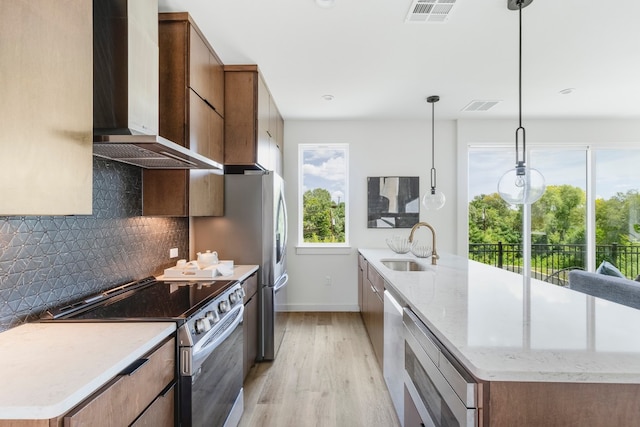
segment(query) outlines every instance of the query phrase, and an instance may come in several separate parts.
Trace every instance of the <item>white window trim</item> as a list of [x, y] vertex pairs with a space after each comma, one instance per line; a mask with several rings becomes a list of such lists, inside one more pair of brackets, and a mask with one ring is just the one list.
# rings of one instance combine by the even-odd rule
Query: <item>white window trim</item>
[[[298, 144], [298, 199], [297, 203], [298, 211], [297, 230], [298, 228], [298, 241], [296, 247], [296, 254], [343, 254], [351, 252], [350, 239], [350, 209], [349, 186], [349, 143], [329, 143], [323, 144], [312, 143], [308, 144]], [[304, 192], [303, 167], [303, 152], [311, 148], [317, 148], [340, 149], [345, 150], [345, 163], [346, 167], [344, 197], [345, 197], [345, 243], [314, 243], [304, 242], [303, 223], [303, 196]]]

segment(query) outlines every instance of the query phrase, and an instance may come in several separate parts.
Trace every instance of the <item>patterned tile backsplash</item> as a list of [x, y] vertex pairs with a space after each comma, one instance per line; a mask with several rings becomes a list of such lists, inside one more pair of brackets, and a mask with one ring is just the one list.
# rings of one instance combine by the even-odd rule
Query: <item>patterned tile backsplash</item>
[[141, 217], [142, 172], [140, 168], [110, 161], [94, 158], [93, 195], [93, 216], [24, 216], [0, 217], [0, 331], [37, 319], [46, 309], [62, 305], [126, 282], [162, 273], [163, 269], [174, 264], [175, 260], [169, 259], [169, 249], [177, 247], [182, 258], [188, 253], [188, 218]]

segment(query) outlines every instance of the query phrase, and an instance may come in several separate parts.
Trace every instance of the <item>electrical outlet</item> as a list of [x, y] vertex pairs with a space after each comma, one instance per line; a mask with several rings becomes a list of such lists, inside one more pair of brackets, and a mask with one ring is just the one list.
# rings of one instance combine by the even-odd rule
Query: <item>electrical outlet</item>
[[331, 276], [326, 276], [325, 279], [325, 285], [327, 286], [331, 286], [332, 284], [332, 280]]
[[179, 255], [178, 248], [171, 248], [169, 252], [169, 257], [172, 258], [177, 258]]

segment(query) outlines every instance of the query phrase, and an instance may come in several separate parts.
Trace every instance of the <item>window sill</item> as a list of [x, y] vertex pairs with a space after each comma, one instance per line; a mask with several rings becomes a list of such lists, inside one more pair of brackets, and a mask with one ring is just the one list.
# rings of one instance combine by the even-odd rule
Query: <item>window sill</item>
[[349, 254], [352, 252], [352, 248], [349, 246], [296, 246], [296, 255], [340, 255]]

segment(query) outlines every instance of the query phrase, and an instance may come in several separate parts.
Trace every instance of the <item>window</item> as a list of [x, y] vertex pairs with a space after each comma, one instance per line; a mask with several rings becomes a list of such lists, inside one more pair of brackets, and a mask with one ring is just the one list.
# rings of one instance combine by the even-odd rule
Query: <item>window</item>
[[640, 171], [637, 167], [640, 162], [640, 151], [629, 149], [609, 149], [596, 151], [595, 156], [595, 238], [596, 250], [594, 267], [598, 267], [601, 262], [605, 260], [612, 263], [628, 278], [635, 279], [640, 272]]
[[468, 151], [469, 239], [469, 258], [516, 272], [529, 271], [531, 277], [566, 286], [568, 271], [577, 268], [592, 270], [604, 260], [611, 262], [628, 278], [635, 278], [640, 272], [640, 189], [638, 183], [640, 176], [637, 165], [640, 161], [640, 150], [632, 148], [605, 148], [569, 145], [565, 147], [539, 147], [529, 150], [530, 165], [540, 170], [546, 178], [547, 189], [542, 198], [530, 206], [510, 206], [499, 197], [495, 187], [501, 171], [512, 162], [504, 158], [507, 151], [500, 148], [472, 147]]
[[348, 246], [348, 144], [300, 144], [299, 152], [299, 246]]

